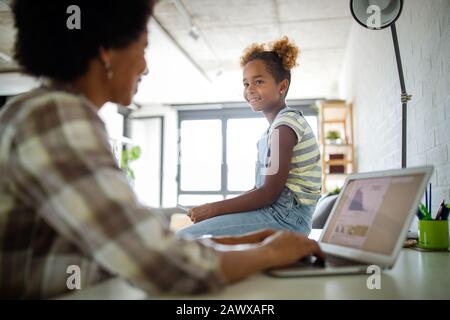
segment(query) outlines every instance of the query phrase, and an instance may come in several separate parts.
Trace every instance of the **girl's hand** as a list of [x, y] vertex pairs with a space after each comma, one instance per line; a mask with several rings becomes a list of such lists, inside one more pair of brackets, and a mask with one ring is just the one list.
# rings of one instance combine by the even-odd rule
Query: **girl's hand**
[[214, 204], [208, 203], [203, 205], [195, 207], [191, 209], [187, 212], [187, 214], [190, 218], [192, 222], [197, 223], [215, 216], [217, 211], [216, 210]]

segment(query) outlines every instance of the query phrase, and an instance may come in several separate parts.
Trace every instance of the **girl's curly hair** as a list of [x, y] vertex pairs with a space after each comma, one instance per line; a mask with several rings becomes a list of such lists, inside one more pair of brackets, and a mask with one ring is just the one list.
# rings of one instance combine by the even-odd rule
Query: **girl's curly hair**
[[279, 84], [282, 80], [287, 79], [290, 85], [291, 77], [291, 69], [298, 65], [297, 60], [300, 51], [298, 47], [285, 36], [268, 44], [262, 43], [254, 43], [245, 49], [240, 59], [240, 64], [242, 68], [251, 61], [256, 60], [262, 60], [266, 65], [268, 71]]

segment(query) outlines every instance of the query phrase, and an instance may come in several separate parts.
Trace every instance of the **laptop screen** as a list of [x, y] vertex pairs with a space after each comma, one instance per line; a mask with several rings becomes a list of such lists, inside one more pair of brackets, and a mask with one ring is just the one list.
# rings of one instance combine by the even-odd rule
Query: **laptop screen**
[[412, 205], [415, 200], [425, 174], [417, 173], [409, 175], [358, 179], [349, 181], [340, 199], [322, 238], [322, 242], [386, 255], [390, 255], [393, 251], [400, 233], [404, 226]]

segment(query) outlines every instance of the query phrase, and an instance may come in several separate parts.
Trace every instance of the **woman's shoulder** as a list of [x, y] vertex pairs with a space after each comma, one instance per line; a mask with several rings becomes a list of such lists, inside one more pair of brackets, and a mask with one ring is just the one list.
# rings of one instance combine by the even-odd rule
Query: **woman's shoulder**
[[72, 112], [76, 112], [77, 110], [90, 113], [95, 111], [92, 106], [89, 105], [88, 101], [81, 96], [70, 92], [48, 88], [40, 87], [15, 97], [10, 100], [5, 107], [4, 114], [8, 114], [8, 118], [14, 118], [19, 121], [35, 114], [40, 114], [41, 116], [51, 109], [56, 109], [63, 108], [71, 111]]
[[36, 107], [44, 105], [53, 105], [58, 106], [65, 105], [85, 107], [90, 107], [87, 101], [80, 95], [73, 92], [55, 88], [41, 87], [33, 90], [18, 97], [16, 101], [22, 105], [30, 105], [31, 107], [36, 106]]

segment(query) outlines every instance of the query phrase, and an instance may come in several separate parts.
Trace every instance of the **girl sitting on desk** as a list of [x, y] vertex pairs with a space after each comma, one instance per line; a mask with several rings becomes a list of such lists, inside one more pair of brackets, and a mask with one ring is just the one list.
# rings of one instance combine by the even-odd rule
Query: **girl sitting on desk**
[[319, 148], [315, 136], [301, 112], [287, 106], [285, 101], [291, 79], [291, 69], [295, 66], [299, 49], [289, 41], [286, 36], [270, 44], [254, 44], [248, 47], [241, 58], [243, 73], [244, 97], [254, 112], [262, 112], [269, 123], [269, 127], [258, 142], [258, 159], [256, 167], [256, 183], [253, 189], [235, 198], [202, 205], [188, 210], [188, 215], [195, 224], [179, 231], [178, 235], [199, 237], [206, 234], [217, 235], [231, 235], [254, 231], [263, 228], [284, 229], [309, 235], [311, 230], [312, 216], [317, 202], [321, 194], [321, 172]]

